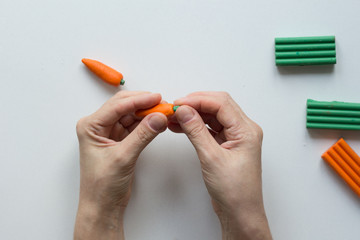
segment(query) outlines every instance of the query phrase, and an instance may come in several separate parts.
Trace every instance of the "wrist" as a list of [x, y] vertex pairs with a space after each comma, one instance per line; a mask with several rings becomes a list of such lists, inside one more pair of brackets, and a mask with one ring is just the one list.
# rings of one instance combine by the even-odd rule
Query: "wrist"
[[80, 240], [84, 239], [91, 240], [110, 239], [122, 240], [124, 239], [123, 222], [123, 210], [117, 209], [112, 210], [114, 211], [106, 211], [90, 204], [82, 203], [80, 201], [79, 208], [77, 213], [74, 234], [74, 240]]
[[241, 213], [235, 211], [231, 212], [218, 214], [219, 219], [221, 224], [222, 232], [222, 240], [235, 240], [240, 239], [249, 240], [247, 239], [255, 240], [259, 239], [264, 240], [272, 239], [270, 230], [266, 216], [265, 211], [257, 210], [250, 212], [239, 212]]

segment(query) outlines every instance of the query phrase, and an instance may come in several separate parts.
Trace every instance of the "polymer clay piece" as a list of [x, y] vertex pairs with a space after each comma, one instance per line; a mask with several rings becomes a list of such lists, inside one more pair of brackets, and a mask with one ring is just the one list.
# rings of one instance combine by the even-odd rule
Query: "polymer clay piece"
[[281, 66], [292, 66], [315, 65], [319, 65], [336, 64], [335, 37], [336, 36], [320, 36], [318, 37], [302, 37], [280, 38], [275, 38], [275, 57], [276, 65]]
[[173, 115], [179, 106], [174, 106], [173, 104], [167, 103], [161, 103], [163, 104], [159, 104], [151, 108], [147, 109], [139, 110], [135, 112], [135, 115], [139, 117], [144, 117], [152, 113], [157, 112], [163, 113], [164, 115], [169, 116]]
[[89, 69], [101, 79], [105, 82], [114, 86], [124, 85], [125, 82], [121, 73], [110, 67], [96, 60], [84, 58], [83, 57], [82, 61]]
[[307, 108], [306, 127], [309, 128], [335, 129], [352, 130], [360, 130], [360, 103], [356, 103], [338, 102], [337, 101], [331, 102], [317, 101], [309, 99], [307, 101]]
[[351, 188], [360, 198], [360, 158], [348, 144], [342, 138], [322, 155], [323, 160], [329, 164], [333, 169]]

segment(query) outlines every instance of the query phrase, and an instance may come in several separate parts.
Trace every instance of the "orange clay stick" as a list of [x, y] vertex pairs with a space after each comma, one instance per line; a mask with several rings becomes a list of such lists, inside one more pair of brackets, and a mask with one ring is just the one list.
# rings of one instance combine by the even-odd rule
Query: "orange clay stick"
[[341, 138], [338, 142], [338, 143], [345, 151], [358, 165], [359, 167], [360, 165], [360, 158], [352, 148], [347, 144], [343, 138]]
[[332, 147], [331, 149], [329, 149], [327, 153], [329, 154], [332, 159], [336, 161], [336, 162], [351, 179], [360, 187], [360, 178], [357, 174], [346, 162], [346, 161], [340, 157]]
[[139, 110], [135, 112], [135, 115], [139, 117], [145, 117], [145, 116], [155, 112], [159, 112], [165, 114], [163, 115], [169, 116], [173, 115], [178, 107], [179, 106], [175, 106], [172, 104], [167, 103], [163, 104], [159, 104], [151, 108], [142, 110]]
[[123, 75], [119, 72], [108, 66], [98, 61], [90, 59], [84, 58], [83, 57], [82, 61], [90, 70], [105, 82], [107, 83], [115, 86], [124, 85], [125, 81], [123, 79]]
[[360, 169], [359, 165], [355, 162], [341, 146], [340, 147], [338, 143], [333, 146], [333, 150], [335, 150], [335, 151], [349, 166], [356, 172], [359, 177], [360, 175]]
[[346, 174], [343, 170], [330, 156], [326, 151], [322, 156], [322, 157], [334, 170], [336, 172], [340, 175], [343, 179], [351, 188], [360, 198], [360, 187]]

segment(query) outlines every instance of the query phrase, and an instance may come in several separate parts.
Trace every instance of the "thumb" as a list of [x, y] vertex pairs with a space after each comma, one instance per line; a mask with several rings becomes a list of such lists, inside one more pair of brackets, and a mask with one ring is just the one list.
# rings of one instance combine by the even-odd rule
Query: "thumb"
[[217, 145], [218, 145], [215, 140], [210, 133], [201, 117], [197, 111], [191, 107], [187, 106], [180, 106], [176, 111], [175, 115], [182, 129], [189, 139], [195, 148], [198, 153], [204, 153], [204, 151], [208, 152], [214, 150]]
[[128, 154], [138, 156], [145, 147], [160, 133], [166, 130], [167, 126], [167, 119], [165, 115], [160, 113], [154, 113], [145, 117], [133, 131], [121, 142]]

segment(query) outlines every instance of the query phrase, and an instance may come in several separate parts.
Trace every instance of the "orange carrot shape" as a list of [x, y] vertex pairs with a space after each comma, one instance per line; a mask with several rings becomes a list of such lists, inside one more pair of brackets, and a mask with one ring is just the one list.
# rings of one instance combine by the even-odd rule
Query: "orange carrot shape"
[[167, 103], [163, 104], [159, 104], [151, 108], [142, 110], [139, 110], [135, 112], [135, 115], [139, 117], [144, 117], [152, 113], [157, 112], [163, 113], [164, 115], [169, 116], [173, 115], [179, 106], [175, 106], [172, 104]]
[[323, 160], [329, 164], [333, 169], [350, 187], [360, 198], [360, 158], [342, 138], [322, 155]]
[[123, 75], [119, 72], [112, 68], [98, 61], [90, 59], [84, 58], [83, 57], [82, 61], [89, 69], [91, 71], [95, 74], [101, 79], [105, 82], [107, 83], [115, 86], [124, 85], [125, 81], [123, 79]]

